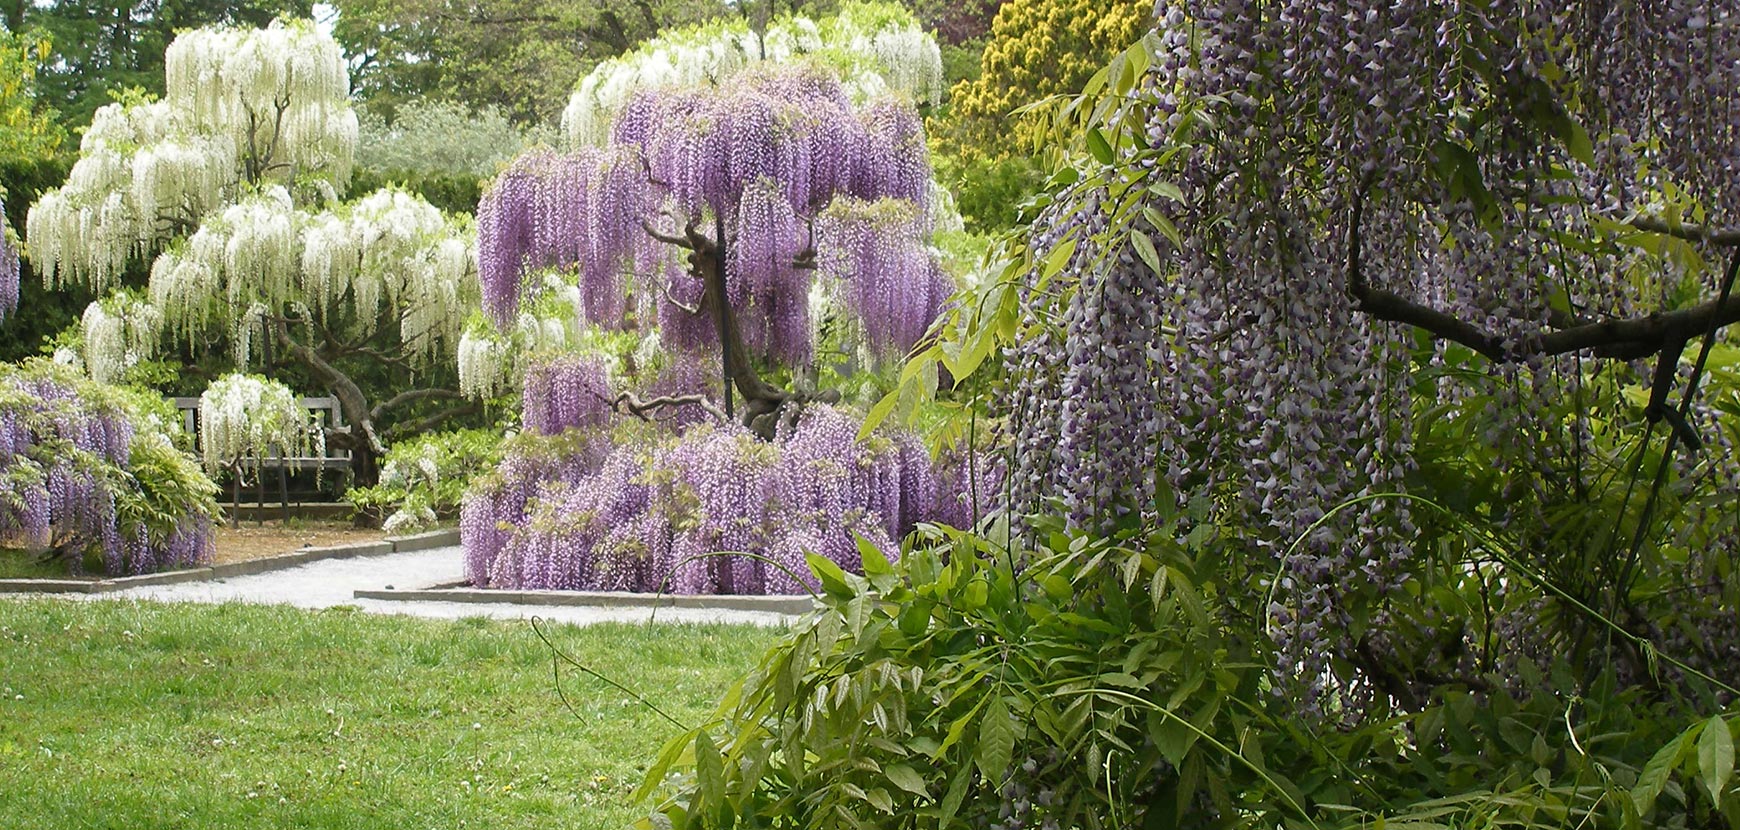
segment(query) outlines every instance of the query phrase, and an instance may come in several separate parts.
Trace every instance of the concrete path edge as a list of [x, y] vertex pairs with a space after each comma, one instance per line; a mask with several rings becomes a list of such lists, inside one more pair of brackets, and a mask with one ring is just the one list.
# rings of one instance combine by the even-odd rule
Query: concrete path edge
[[445, 529], [398, 537], [390, 537], [380, 542], [306, 548], [286, 554], [247, 561], [159, 573], [92, 580], [58, 579], [0, 579], [0, 593], [104, 593], [139, 587], [173, 584], [250, 575], [299, 566], [316, 561], [426, 550], [459, 544], [458, 529]]

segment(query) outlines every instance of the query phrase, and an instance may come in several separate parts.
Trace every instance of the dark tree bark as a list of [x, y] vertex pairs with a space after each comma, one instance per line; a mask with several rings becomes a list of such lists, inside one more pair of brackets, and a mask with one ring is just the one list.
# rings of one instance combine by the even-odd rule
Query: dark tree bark
[[704, 288], [702, 300], [689, 313], [713, 317], [716, 321], [724, 371], [732, 389], [743, 398], [744, 406], [736, 416], [741, 423], [763, 439], [771, 439], [783, 410], [789, 406], [801, 406], [812, 401], [832, 403], [840, 400], [837, 391], [831, 390], [816, 394], [784, 390], [767, 383], [762, 377], [743, 340], [727, 295], [723, 248], [713, 239], [698, 231], [694, 224], [689, 224], [681, 237], [660, 233], [648, 225], [645, 230], [659, 240], [689, 250], [690, 275], [702, 281]]

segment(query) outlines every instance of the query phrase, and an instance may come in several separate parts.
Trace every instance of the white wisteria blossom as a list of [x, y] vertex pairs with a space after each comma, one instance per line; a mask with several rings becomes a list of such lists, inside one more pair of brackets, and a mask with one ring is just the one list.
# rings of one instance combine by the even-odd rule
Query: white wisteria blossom
[[340, 189], [349, 179], [358, 122], [349, 102], [347, 72], [336, 43], [307, 22], [280, 22], [262, 30], [206, 29], [183, 33], [165, 53], [167, 92], [163, 100], [125, 100], [100, 108], [81, 143], [80, 156], [63, 187], [47, 192], [33, 205], [26, 223], [33, 263], [49, 285], [80, 284], [102, 290], [115, 282], [133, 257], [145, 255], [185, 233], [254, 182], [322, 181], [330, 189]]
[[776, 19], [759, 36], [742, 18], [663, 35], [622, 56], [603, 61], [581, 79], [561, 117], [562, 128], [571, 148], [606, 144], [611, 126], [636, 91], [654, 88], [689, 86], [709, 79], [716, 82], [757, 61], [784, 63], [813, 59], [824, 62], [837, 72], [846, 90], [861, 103], [892, 91], [907, 96], [917, 104], [938, 105], [945, 91], [938, 43], [904, 7], [875, 2], [857, 2], [844, 5], [837, 15], [819, 22], [799, 15]]
[[[215, 28], [181, 33], [166, 53], [166, 94], [160, 101], [134, 96], [98, 112], [65, 186], [44, 195], [32, 208], [27, 226], [32, 260], [49, 285], [82, 284], [102, 292], [116, 285], [135, 260], [152, 260], [145, 302], [125, 306], [139, 321], [115, 320], [121, 304], [96, 308], [86, 317], [84, 362], [92, 372], [115, 373], [172, 339], [197, 353], [228, 344], [236, 366], [295, 364], [338, 401], [352, 432], [333, 436], [351, 450], [359, 482], [371, 482], [384, 445], [377, 423], [419, 403], [459, 397], [436, 382], [416, 389], [451, 359], [465, 320], [477, 303], [473, 230], [468, 218], [449, 217], [416, 195], [389, 188], [343, 204], [337, 195], [347, 187], [358, 135], [345, 62], [335, 42], [308, 21], [288, 21], [259, 30]], [[356, 380], [357, 372], [392, 365], [391, 393], [376, 402]], [[452, 412], [424, 406], [405, 429], [419, 429]]]
[[216, 380], [201, 397], [199, 409], [202, 459], [208, 470], [258, 468], [264, 461], [277, 460], [295, 467], [299, 458], [324, 456], [324, 434], [295, 394], [284, 384], [255, 375], [231, 374]]
[[126, 369], [151, 356], [162, 327], [162, 314], [155, 306], [128, 292], [119, 292], [88, 305], [82, 317], [83, 341], [82, 363], [92, 378], [101, 383], [116, 383]]

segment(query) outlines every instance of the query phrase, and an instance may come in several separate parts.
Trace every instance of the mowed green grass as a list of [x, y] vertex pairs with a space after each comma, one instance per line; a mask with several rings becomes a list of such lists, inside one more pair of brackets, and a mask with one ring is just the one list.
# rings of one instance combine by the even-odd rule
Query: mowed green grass
[[[575, 712], [564, 707], [553, 680], [550, 651], [526, 622], [436, 621], [370, 615], [343, 608], [317, 612], [243, 605], [211, 606], [0, 598], [0, 828], [319, 828], [421, 830], [440, 828], [617, 828], [645, 814], [628, 800], [646, 764], [679, 728], [610, 685], [564, 667], [562, 685]], [[547, 626], [553, 641], [571, 656], [640, 693], [685, 725], [697, 723], [782, 631], [753, 626], [656, 625]]]

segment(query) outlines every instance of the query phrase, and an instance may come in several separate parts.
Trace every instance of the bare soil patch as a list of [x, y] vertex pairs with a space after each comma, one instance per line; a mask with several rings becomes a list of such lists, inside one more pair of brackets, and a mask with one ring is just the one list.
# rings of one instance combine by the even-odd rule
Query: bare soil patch
[[387, 534], [378, 529], [357, 528], [347, 522], [323, 522], [293, 519], [288, 524], [277, 520], [268, 520], [263, 525], [250, 520], [244, 520], [237, 526], [220, 527], [216, 531], [216, 546], [214, 563], [220, 564], [247, 561], [289, 553], [306, 547], [320, 547], [375, 542], [385, 539]]

